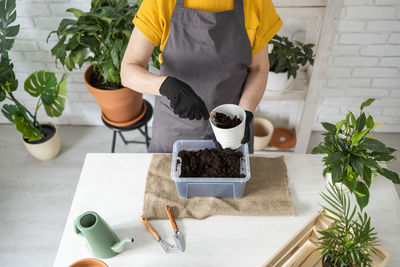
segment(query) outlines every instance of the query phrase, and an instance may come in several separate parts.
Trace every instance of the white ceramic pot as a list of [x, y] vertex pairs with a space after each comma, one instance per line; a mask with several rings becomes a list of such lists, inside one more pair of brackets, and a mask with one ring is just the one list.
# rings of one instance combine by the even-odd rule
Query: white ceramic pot
[[276, 73], [271, 71], [270, 73], [269, 71], [267, 85], [265, 94], [282, 94], [289, 90], [293, 87], [295, 79], [291, 76], [289, 79], [287, 78], [288, 72], [282, 73]]
[[274, 129], [274, 127], [270, 121], [264, 118], [260, 117], [256, 117], [254, 120], [254, 150], [261, 150], [265, 149], [268, 145], [272, 137]]
[[211, 114], [219, 113], [223, 113], [228, 116], [232, 118], [236, 116], [243, 121], [237, 126], [232, 128], [225, 129], [217, 127], [214, 123], [213, 119], [210, 117], [210, 123], [217, 141], [220, 143], [223, 149], [227, 148], [236, 149], [241, 146], [241, 140], [243, 139], [245, 128], [245, 124], [246, 114], [244, 110], [240, 106], [233, 104], [225, 104], [217, 107], [211, 111]]
[[[332, 180], [331, 173], [327, 173], [325, 178], [326, 186], [329, 187], [331, 185], [333, 185]], [[342, 190], [344, 192], [349, 192], [350, 190], [342, 183], [339, 182], [334, 185], [336, 186]]]
[[60, 139], [57, 128], [55, 125], [49, 122], [44, 122], [40, 124], [43, 125], [49, 125], [55, 128], [55, 132], [53, 136], [49, 139], [46, 141], [41, 143], [33, 144], [27, 142], [22, 138], [23, 143], [30, 154], [36, 158], [42, 161], [45, 161], [50, 160], [56, 157], [59, 153], [61, 148], [61, 144]]

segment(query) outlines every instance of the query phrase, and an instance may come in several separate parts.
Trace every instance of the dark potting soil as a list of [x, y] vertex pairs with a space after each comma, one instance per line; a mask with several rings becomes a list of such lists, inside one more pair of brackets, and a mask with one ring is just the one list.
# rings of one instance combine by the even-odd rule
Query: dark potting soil
[[223, 113], [216, 112], [214, 119], [215, 125], [220, 128], [226, 129], [235, 127], [239, 125], [242, 121], [241, 119], [236, 116], [234, 116], [233, 120], [232, 118]]
[[40, 131], [43, 137], [42, 139], [33, 141], [29, 141], [26, 139], [24, 139], [24, 141], [30, 144], [38, 144], [43, 143], [50, 139], [52, 137], [53, 137], [56, 131], [56, 130], [53, 126], [49, 125], [41, 125], [41, 127]]
[[104, 77], [95, 72], [93, 72], [90, 76], [90, 81], [89, 81], [92, 86], [99, 89], [112, 90], [123, 88], [123, 87], [121, 84], [108, 82], [104, 82]]
[[240, 160], [243, 156], [242, 152], [237, 152], [230, 154], [225, 153], [216, 149], [202, 149], [204, 150], [192, 151], [181, 150], [177, 155], [182, 159], [181, 172], [180, 177], [209, 177], [232, 178], [244, 177], [244, 175], [240, 173]]
[[[323, 256], [322, 266], [325, 267], [339, 267], [339, 265], [336, 265], [331, 262], [331, 258], [329, 254], [328, 256], [324, 257]], [[350, 267], [353, 265], [349, 264], [347, 265], [343, 266], [345, 267]]]

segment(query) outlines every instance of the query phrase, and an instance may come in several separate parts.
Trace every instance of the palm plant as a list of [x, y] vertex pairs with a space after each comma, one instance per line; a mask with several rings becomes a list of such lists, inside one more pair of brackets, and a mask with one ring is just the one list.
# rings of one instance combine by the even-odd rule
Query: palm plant
[[320, 246], [316, 249], [320, 251], [322, 257], [324, 266], [338, 266], [342, 267], [349, 266], [370, 266], [372, 255], [377, 252], [374, 247], [377, 246], [377, 235], [371, 225], [371, 218], [365, 213], [357, 212], [356, 206], [351, 207], [350, 199], [348, 195], [336, 186], [330, 185], [328, 189], [327, 193], [321, 193], [321, 197], [330, 205], [328, 206], [321, 205], [328, 213], [321, 212], [322, 215], [333, 221], [332, 226], [327, 229], [319, 230], [321, 236], [317, 242]]

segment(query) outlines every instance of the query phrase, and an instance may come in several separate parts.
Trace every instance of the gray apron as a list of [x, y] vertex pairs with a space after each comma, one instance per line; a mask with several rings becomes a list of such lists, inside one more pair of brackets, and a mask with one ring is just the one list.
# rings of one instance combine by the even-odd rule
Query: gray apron
[[[203, 99], [209, 112], [217, 106], [228, 103], [239, 104], [240, 99], [248, 73], [248, 66], [251, 62], [252, 54], [252, 48], [246, 31], [243, 7], [243, 0], [235, 0], [235, 9], [221, 12], [208, 12], [183, 7], [183, 0], [177, 0], [170, 22], [170, 33], [162, 54], [163, 58], [160, 71], [161, 75], [171, 76], [183, 81], [191, 86], [196, 93]], [[171, 153], [174, 141], [179, 140], [210, 140], [213, 136], [212, 128], [208, 120], [192, 120], [179, 118], [170, 107], [170, 101], [164, 96], [156, 96], [155, 103], [154, 119], [152, 129], [152, 140], [148, 152], [159, 153]], [[248, 148], [253, 152], [253, 127], [251, 127], [251, 140]]]

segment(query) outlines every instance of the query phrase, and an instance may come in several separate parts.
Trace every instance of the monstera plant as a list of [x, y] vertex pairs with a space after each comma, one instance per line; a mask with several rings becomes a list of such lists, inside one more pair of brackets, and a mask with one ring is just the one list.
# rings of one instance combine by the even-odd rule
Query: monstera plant
[[[14, 93], [18, 88], [18, 81], [15, 76], [14, 70], [14, 66], [9, 57], [9, 52], [19, 31], [19, 25], [11, 25], [15, 22], [16, 16], [16, 11], [15, 0], [0, 0], [0, 48], [1, 52], [0, 65], [0, 101], [9, 102], [2, 105], [1, 111], [8, 120], [16, 125], [16, 129], [21, 133], [26, 147], [32, 153], [40, 153], [38, 154], [32, 154], [40, 159], [45, 160], [55, 157], [58, 153], [60, 149], [60, 144], [58, 134], [53, 124], [41, 124], [38, 120], [38, 110], [43, 106], [47, 115], [51, 117], [59, 117], [62, 113], [64, 109], [66, 90], [66, 76], [64, 75], [58, 83], [55, 73], [42, 70], [34, 72], [25, 80], [24, 89], [28, 94], [37, 99], [35, 110], [32, 112], [27, 109], [25, 105], [16, 98]], [[46, 147], [44, 152], [37, 148], [40, 143]]]
[[396, 150], [375, 139], [371, 131], [380, 123], [375, 123], [372, 116], [365, 113], [364, 109], [376, 100], [371, 98], [362, 103], [360, 107], [360, 113], [357, 118], [350, 110], [344, 119], [334, 124], [323, 122], [322, 126], [328, 131], [323, 133], [325, 140], [313, 149], [312, 153], [328, 154], [323, 159], [324, 166], [323, 177], [330, 173], [332, 184], [341, 183], [346, 187], [355, 195], [358, 205], [362, 209], [369, 203], [369, 189], [373, 180], [378, 173], [395, 183], [399, 185], [400, 181], [398, 174], [380, 165], [380, 163], [388, 162], [396, 159], [393, 154]]

